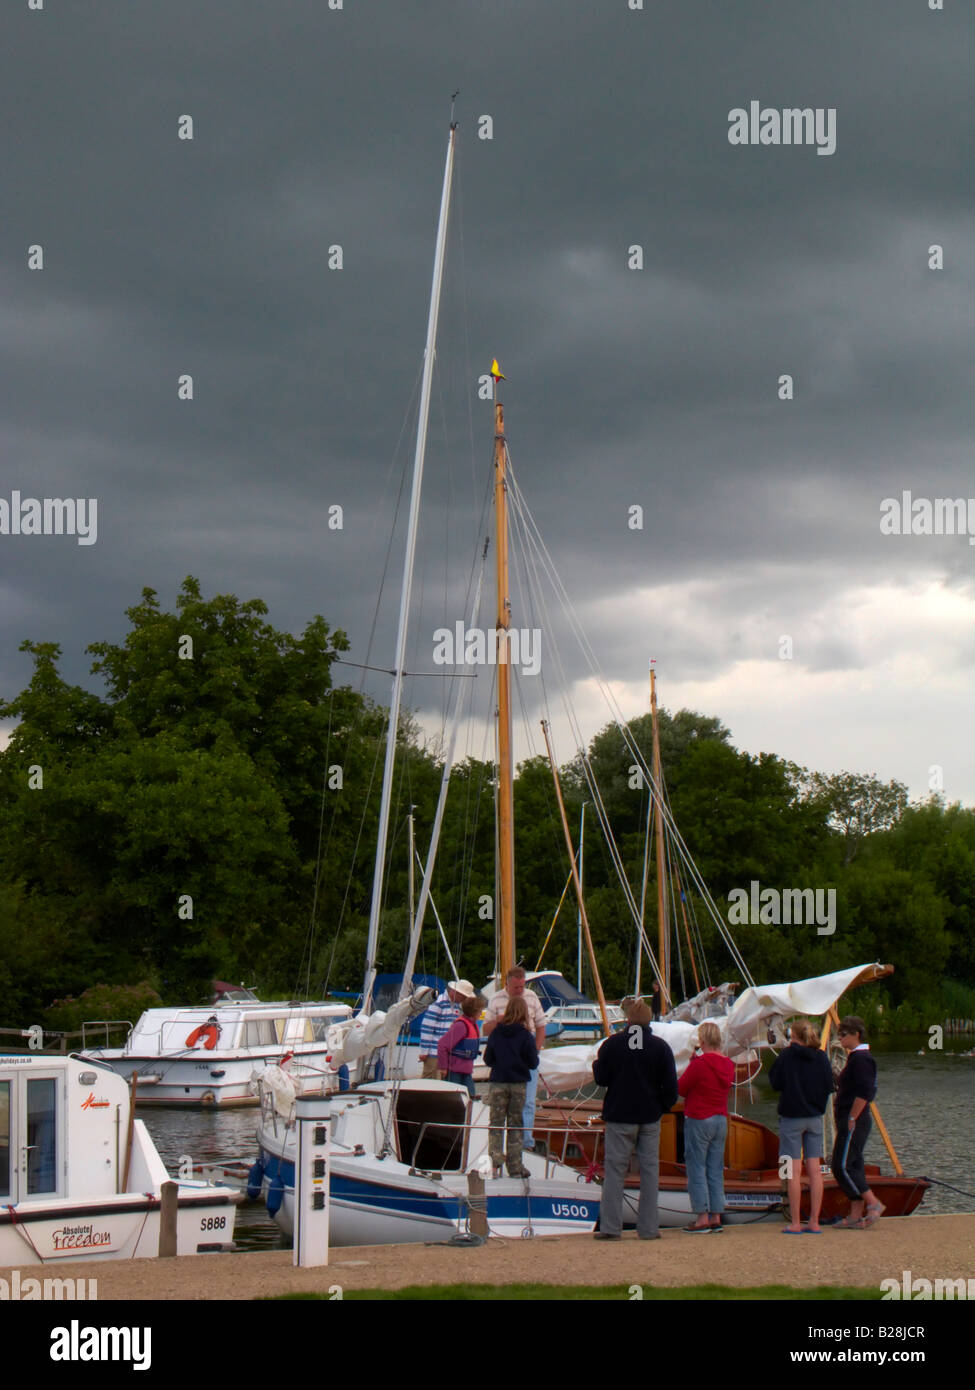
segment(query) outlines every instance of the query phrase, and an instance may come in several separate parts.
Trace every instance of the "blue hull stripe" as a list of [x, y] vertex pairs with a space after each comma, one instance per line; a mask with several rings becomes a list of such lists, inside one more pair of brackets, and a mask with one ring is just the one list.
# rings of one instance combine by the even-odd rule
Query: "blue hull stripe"
[[[355, 1178], [333, 1172], [330, 1181], [331, 1196], [335, 1201], [426, 1218], [430, 1217], [455, 1223], [468, 1215], [467, 1200], [447, 1193], [440, 1195], [411, 1192], [364, 1178]], [[600, 1190], [571, 1199], [530, 1194], [528, 1198], [516, 1193], [487, 1197], [488, 1217], [497, 1221], [524, 1219], [530, 1214], [536, 1220], [553, 1219], [591, 1223], [598, 1219]], [[285, 1189], [294, 1194], [294, 1163], [268, 1154], [265, 1161], [266, 1181], [271, 1182], [280, 1173]], [[563, 1210], [571, 1206], [574, 1212]]]

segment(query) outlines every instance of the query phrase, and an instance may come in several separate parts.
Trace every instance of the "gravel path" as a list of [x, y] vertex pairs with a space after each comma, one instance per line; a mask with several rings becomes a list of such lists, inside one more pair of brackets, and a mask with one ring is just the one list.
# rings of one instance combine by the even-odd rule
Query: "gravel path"
[[[296, 1270], [289, 1251], [205, 1255], [172, 1259], [51, 1264], [43, 1271], [53, 1276], [97, 1279], [99, 1300], [253, 1299], [278, 1293], [367, 1288], [395, 1289], [409, 1285], [534, 1283], [602, 1285], [637, 1284], [671, 1287], [700, 1283], [746, 1286], [781, 1284], [803, 1287], [828, 1284], [878, 1287], [884, 1278], [901, 1279], [904, 1270], [929, 1279], [975, 1279], [975, 1215], [941, 1215], [885, 1220], [869, 1231], [828, 1230], [819, 1238], [783, 1238], [778, 1222], [729, 1228], [719, 1236], [691, 1237], [678, 1230], [666, 1230], [659, 1242], [643, 1242], [628, 1234], [618, 1243], [578, 1236], [516, 1241], [491, 1240], [482, 1247], [396, 1245], [334, 1249], [328, 1267]], [[42, 1274], [37, 1265], [22, 1268], [22, 1278]]]

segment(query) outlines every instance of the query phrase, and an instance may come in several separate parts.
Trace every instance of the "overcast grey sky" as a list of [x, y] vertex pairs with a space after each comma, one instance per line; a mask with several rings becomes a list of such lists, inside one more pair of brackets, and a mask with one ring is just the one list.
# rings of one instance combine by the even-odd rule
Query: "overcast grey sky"
[[[900, 779], [921, 797], [940, 766], [947, 797], [975, 803], [971, 686], [975, 654], [975, 550], [966, 536], [881, 535], [882, 499], [971, 495], [975, 338], [971, 7], [951, 0], [934, 12], [925, 0], [645, 0], [421, 0], [207, 0], [90, 0], [83, 6], [8, 0], [3, 21], [2, 414], [0, 497], [97, 497], [98, 542], [83, 547], [71, 536], [0, 535], [0, 692], [9, 697], [30, 678], [22, 639], [60, 641], [66, 677], [87, 681], [87, 642], [124, 636], [124, 611], [149, 584], [170, 607], [184, 574], [197, 574], [205, 590], [266, 599], [274, 625], [297, 631], [318, 611], [352, 638], [351, 659], [363, 661], [408, 433], [422, 349], [451, 91], [458, 87], [459, 164], [434, 400], [411, 662], [429, 671], [433, 628], [457, 617], [491, 454], [491, 410], [475, 391], [494, 354], [503, 364], [508, 435], [518, 478], [627, 715], [645, 708], [647, 657], [658, 659], [661, 704], [720, 716], [741, 748], [772, 751], [821, 771], [852, 769]], [[815, 145], [730, 144], [729, 111], [763, 107], [835, 110], [835, 153], [820, 156]], [[389, 665], [402, 540], [397, 532], [387, 597], [371, 660]], [[577, 656], [565, 653], [587, 737], [606, 722]], [[407, 697], [433, 729], [442, 691], [434, 681], [412, 682]], [[194, 400], [176, 398], [182, 373], [193, 374]], [[327, 529], [332, 504], [344, 506], [344, 530]], [[28, 269], [29, 247], [41, 245], [44, 269]], [[778, 398], [782, 375], [794, 378], [794, 400]], [[328, 269], [330, 245], [343, 247], [342, 270]], [[643, 530], [628, 527], [629, 507], [644, 508]], [[929, 269], [930, 246], [943, 246], [943, 269]], [[628, 268], [631, 246], [643, 247], [643, 270]], [[193, 117], [193, 140], [177, 138], [183, 115]], [[477, 138], [483, 115], [493, 118], [493, 140]], [[538, 685], [521, 681], [532, 717]], [[561, 760], [574, 751], [557, 724]]]

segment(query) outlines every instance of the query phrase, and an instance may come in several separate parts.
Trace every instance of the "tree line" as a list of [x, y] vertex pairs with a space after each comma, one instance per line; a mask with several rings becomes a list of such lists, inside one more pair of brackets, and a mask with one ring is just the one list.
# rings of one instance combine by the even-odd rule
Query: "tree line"
[[[203, 596], [198, 581], [188, 576], [170, 613], [150, 588], [128, 612], [125, 641], [89, 645], [101, 695], [61, 679], [57, 644], [24, 642], [34, 667], [27, 689], [0, 704], [0, 719], [17, 721], [0, 765], [0, 1024], [68, 1026], [73, 1007], [199, 1002], [215, 978], [252, 983], [264, 997], [296, 997], [357, 988], [362, 979], [387, 711], [336, 678], [348, 639], [316, 615], [299, 636], [275, 630], [262, 601]], [[738, 947], [757, 981], [796, 979], [876, 959], [896, 965], [896, 974], [873, 998], [882, 1026], [912, 1028], [975, 1010], [975, 811], [938, 799], [909, 805], [905, 787], [856, 773], [822, 776], [768, 754], [737, 751], [719, 719], [683, 710], [659, 715], [662, 762], [673, 816], [720, 910], [727, 913], [728, 894], [757, 880], [766, 889], [835, 889], [836, 931], [827, 937], [806, 926], [756, 922], [734, 929]], [[486, 980], [494, 963], [494, 767], [469, 758], [453, 768], [432, 896], [459, 972], [479, 984]], [[519, 952], [528, 969], [541, 962], [576, 978], [576, 909], [570, 891], [550, 932], [569, 869], [549, 765], [535, 757], [519, 765], [515, 786], [516, 916]], [[408, 924], [408, 813], [413, 808], [417, 848], [425, 858], [441, 775], [440, 757], [408, 715], [399, 726], [392, 827], [380, 942], [381, 968], [401, 970]], [[604, 987], [616, 997], [633, 987], [636, 934], [591, 808], [586, 831], [586, 904]], [[594, 738], [588, 752], [629, 880], [638, 888], [643, 870], [648, 793], [618, 730], [610, 725]], [[737, 977], [716, 929], [698, 909], [699, 945], [713, 981]], [[559, 771], [573, 834], [590, 793], [579, 758]], [[447, 953], [429, 910], [417, 969], [448, 975]], [[684, 949], [675, 959], [674, 996], [695, 988]], [[650, 763], [650, 718], [629, 725]], [[684, 883], [687, 911], [701, 907]], [[652, 864], [647, 904], [656, 901]]]

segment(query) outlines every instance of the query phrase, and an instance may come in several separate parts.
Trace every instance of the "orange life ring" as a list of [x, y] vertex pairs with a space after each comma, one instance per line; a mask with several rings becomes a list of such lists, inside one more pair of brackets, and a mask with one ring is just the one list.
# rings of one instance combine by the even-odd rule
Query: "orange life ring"
[[206, 1050], [212, 1050], [216, 1047], [220, 1034], [219, 1025], [208, 1023], [197, 1027], [187, 1038], [185, 1044], [187, 1048], [195, 1047], [200, 1040], [205, 1038], [204, 1046]]

